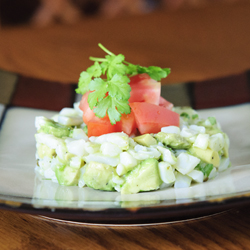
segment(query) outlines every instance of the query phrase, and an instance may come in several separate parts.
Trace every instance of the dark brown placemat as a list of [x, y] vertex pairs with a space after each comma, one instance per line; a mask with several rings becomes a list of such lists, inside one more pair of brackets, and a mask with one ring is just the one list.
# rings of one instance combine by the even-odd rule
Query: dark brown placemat
[[[177, 106], [190, 106], [196, 109], [210, 108], [234, 105], [243, 103], [250, 102], [250, 90], [249, 71], [241, 74], [199, 82], [190, 83], [170, 84], [162, 86], [162, 96]], [[67, 84], [59, 82], [43, 80], [24, 76], [20, 76], [6, 71], [0, 71], [0, 103], [10, 106], [17, 106], [34, 108], [58, 111], [65, 107], [72, 107], [76, 96], [75, 90], [77, 86], [76, 84]]]

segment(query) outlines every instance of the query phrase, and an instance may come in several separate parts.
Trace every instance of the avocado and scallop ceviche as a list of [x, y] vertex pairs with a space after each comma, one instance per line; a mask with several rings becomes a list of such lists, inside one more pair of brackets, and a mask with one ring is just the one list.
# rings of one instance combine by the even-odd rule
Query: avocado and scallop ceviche
[[36, 170], [44, 179], [49, 179], [62, 185], [75, 185], [81, 187], [87, 186], [95, 189], [109, 191], [117, 191], [123, 194], [131, 194], [143, 191], [150, 191], [174, 186], [176, 188], [188, 187], [193, 183], [201, 183], [216, 176], [220, 172], [228, 168], [230, 164], [228, 152], [229, 142], [228, 136], [221, 130], [220, 126], [214, 117], [203, 119], [199, 118], [198, 113], [190, 108], [173, 108], [180, 116], [180, 126], [170, 126], [162, 127], [160, 132], [140, 135], [132, 137], [123, 132], [118, 132], [88, 137], [86, 125], [81, 120], [82, 115], [78, 108], [79, 103], [75, 103], [75, 108], [64, 108], [58, 114], [50, 119], [43, 117], [36, 117], [35, 125], [38, 131], [35, 135], [37, 151], [36, 155], [37, 163]]
[[107, 54], [105, 58], [90, 58], [95, 63], [81, 74], [76, 92], [82, 95], [82, 100], [70, 108], [64, 108], [56, 115], [50, 118], [40, 116], [35, 119], [36, 132], [35, 136], [36, 144], [36, 158], [37, 162], [35, 170], [42, 178], [51, 180], [65, 186], [79, 186], [79, 188], [89, 187], [94, 189], [106, 191], [116, 191], [122, 194], [134, 194], [139, 192], [156, 190], [171, 187], [179, 188], [188, 187], [195, 183], [201, 183], [213, 178], [231, 165], [228, 152], [229, 146], [229, 138], [222, 130], [215, 117], [201, 118], [195, 110], [189, 107], [176, 107], [160, 95], [161, 85], [160, 80], [170, 73], [169, 67], [164, 69], [155, 66], [145, 67], [128, 63], [122, 54], [115, 55], [100, 44], [99, 45]]

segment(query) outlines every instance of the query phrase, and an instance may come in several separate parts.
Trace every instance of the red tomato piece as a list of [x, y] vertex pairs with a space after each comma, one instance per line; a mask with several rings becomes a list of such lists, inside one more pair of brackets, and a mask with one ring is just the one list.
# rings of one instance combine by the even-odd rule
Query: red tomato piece
[[95, 115], [94, 111], [90, 109], [88, 102], [88, 96], [90, 92], [85, 93], [82, 97], [82, 98], [80, 102], [79, 108], [83, 111], [83, 120], [86, 125], [91, 119], [95, 117]]
[[131, 108], [134, 113], [136, 122], [138, 129], [141, 134], [150, 133], [156, 133], [160, 132], [161, 128], [165, 126], [169, 126], [171, 125], [175, 126], [179, 126], [179, 114], [168, 109], [164, 107], [155, 105], [150, 103], [142, 102], [135, 102], [130, 104]]
[[162, 106], [166, 108], [171, 110], [173, 107], [174, 106], [173, 103], [170, 102], [165, 99], [166, 98], [160, 97], [159, 107], [160, 106]]
[[141, 73], [143, 74], [138, 74], [131, 77], [130, 78], [130, 84], [135, 84], [141, 81], [142, 80], [151, 79], [149, 75], [145, 73]]
[[87, 92], [87, 93], [83, 95], [79, 108], [83, 111], [83, 120], [86, 125], [87, 125], [88, 129], [88, 136], [97, 136], [108, 133], [117, 132], [122, 132], [122, 131], [127, 134], [130, 135], [134, 134], [136, 130], [136, 126], [134, 114], [133, 114], [131, 110], [131, 113], [127, 115], [126, 114], [122, 114], [121, 121], [116, 123], [115, 126], [111, 124], [109, 119], [108, 116], [103, 117], [105, 118], [100, 118], [96, 117], [94, 111], [90, 109], [88, 102], [88, 98], [89, 92]]
[[119, 121], [118, 123], [117, 121], [117, 125], [119, 129], [119, 132], [123, 132], [129, 135], [129, 136], [136, 133], [136, 128], [137, 128], [135, 120], [135, 117], [133, 112], [132, 109], [130, 114], [122, 114], [120, 123]]
[[151, 103], [157, 105], [159, 105], [161, 90], [161, 83], [154, 80], [150, 78], [148, 74], [144, 73], [143, 74], [139, 74], [134, 76], [130, 78], [130, 83], [131, 89], [129, 102], [131, 103], [136, 102], [146, 102]]
[[90, 120], [87, 125], [88, 129], [88, 137], [95, 136], [99, 136], [104, 134], [116, 132], [120, 132], [119, 130], [119, 126], [117, 126], [117, 124], [112, 125], [109, 120], [108, 116], [103, 117], [105, 118], [101, 118], [95, 117]]

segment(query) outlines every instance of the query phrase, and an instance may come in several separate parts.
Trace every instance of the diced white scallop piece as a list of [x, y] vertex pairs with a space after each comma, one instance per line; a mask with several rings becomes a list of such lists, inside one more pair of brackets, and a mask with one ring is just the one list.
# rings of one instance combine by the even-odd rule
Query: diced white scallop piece
[[120, 155], [120, 163], [127, 167], [131, 167], [131, 168], [135, 167], [138, 163], [137, 159], [135, 159], [132, 155], [127, 152], [122, 152]]
[[101, 144], [100, 150], [103, 155], [105, 155], [109, 156], [114, 157], [120, 154], [122, 151], [116, 144], [108, 142], [103, 142], [105, 143]]
[[144, 160], [149, 158], [153, 158], [158, 159], [160, 158], [161, 154], [155, 147], [147, 147], [139, 145], [138, 144], [135, 148], [136, 150], [131, 149], [127, 151], [136, 159], [139, 160]]
[[115, 144], [123, 150], [127, 150], [129, 147], [129, 136], [126, 134], [122, 132], [118, 132], [116, 133], [112, 133], [106, 134], [96, 137], [90, 137], [89, 140], [93, 142], [95, 142], [101, 144], [105, 142], [110, 142]]
[[214, 166], [208, 177], [208, 179], [212, 179], [216, 177], [218, 174], [218, 172], [216, 168]]
[[220, 161], [220, 166], [218, 167], [218, 171], [221, 172], [225, 170], [230, 166], [230, 162], [229, 158], [222, 157]]
[[97, 154], [89, 154], [88, 156], [84, 156], [83, 159], [87, 162], [85, 163], [93, 162], [97, 162], [102, 163], [115, 167], [119, 164], [119, 158], [117, 157], [111, 157], [105, 156], [99, 153], [95, 153]]
[[198, 133], [198, 131], [190, 129], [190, 128], [185, 127], [181, 130], [180, 134], [182, 137], [189, 138], [196, 136]]
[[77, 126], [82, 124], [83, 122], [82, 117], [71, 117], [67, 116], [59, 115], [57, 119], [58, 119], [58, 123], [63, 125], [70, 126]]
[[81, 139], [77, 140], [74, 140], [68, 143], [67, 142], [67, 146], [68, 152], [81, 157], [87, 154], [87, 153], [85, 149], [85, 144], [86, 144], [85, 140]]
[[174, 166], [178, 171], [184, 175], [190, 172], [199, 164], [200, 160], [200, 159], [187, 153], [182, 153], [177, 157], [177, 161], [175, 165]]
[[126, 173], [127, 172], [125, 166], [123, 164], [119, 163], [117, 166], [116, 171], [119, 176], [120, 176]]
[[86, 141], [88, 140], [88, 136], [86, 134], [83, 130], [84, 129], [78, 128], [74, 129], [73, 128], [72, 134], [72, 138], [75, 139], [84, 139]]
[[73, 116], [78, 116], [78, 112], [73, 108], [66, 108], [68, 107], [64, 108], [59, 112], [60, 115], [65, 116], [70, 116], [75, 117]]
[[193, 170], [189, 173], [187, 175], [192, 178], [195, 182], [202, 183], [204, 179], [204, 175], [202, 171], [196, 170], [195, 169]]
[[81, 169], [80, 168], [82, 164], [82, 160], [81, 157], [75, 156], [77, 157], [72, 157], [70, 160], [70, 167], [77, 169]]
[[86, 169], [86, 165], [84, 165], [84, 166], [80, 168], [80, 176], [78, 182], [78, 186], [81, 188], [85, 186], [86, 185], [84, 180], [83, 177], [84, 174]]
[[176, 126], [165, 126], [167, 127], [162, 127], [161, 130], [161, 132], [168, 133], [180, 134], [180, 128]]
[[46, 117], [42, 116], [39, 116], [35, 117], [35, 126], [37, 130], [39, 130], [41, 126], [44, 126], [48, 120]]
[[61, 139], [54, 136], [50, 134], [38, 133], [39, 134], [35, 134], [35, 138], [38, 143], [42, 143], [46, 145], [47, 146], [52, 149], [56, 149], [59, 145], [64, 144], [64, 141]]
[[195, 140], [193, 146], [200, 148], [205, 150], [205, 148], [206, 150], [209, 143], [209, 135], [207, 134], [198, 134], [198, 135]]
[[44, 173], [44, 177], [47, 179], [52, 179], [56, 178], [55, 172], [50, 168], [49, 168], [45, 170]]
[[157, 146], [157, 149], [161, 152], [163, 161], [168, 162], [168, 163], [173, 165], [174, 164], [175, 164], [177, 160], [175, 156], [169, 149], [159, 146]]
[[159, 170], [160, 176], [163, 182], [169, 184], [174, 182], [175, 180], [175, 176], [174, 171], [172, 167], [169, 163], [165, 162], [159, 162], [158, 166]]
[[206, 131], [205, 127], [203, 126], [194, 125], [190, 125], [189, 128], [199, 133], [205, 133]]
[[83, 115], [83, 111], [81, 110], [79, 106], [80, 106], [80, 102], [75, 102], [73, 105], [74, 109], [77, 111], [79, 116], [82, 116]]
[[223, 149], [224, 145], [225, 145], [225, 141], [224, 137], [222, 133], [216, 133], [218, 134], [211, 135], [209, 141], [209, 148], [210, 148], [215, 151], [221, 151], [219, 150]]
[[92, 154], [97, 153], [100, 151], [100, 144], [87, 141], [85, 145], [85, 149], [88, 154]]
[[56, 149], [56, 153], [57, 155], [60, 159], [64, 159], [65, 154], [67, 153], [67, 148], [65, 144], [63, 144], [59, 145]]
[[175, 175], [176, 179], [174, 185], [175, 188], [185, 188], [190, 187], [192, 180], [192, 178], [186, 175], [184, 175], [178, 172], [177, 171]]

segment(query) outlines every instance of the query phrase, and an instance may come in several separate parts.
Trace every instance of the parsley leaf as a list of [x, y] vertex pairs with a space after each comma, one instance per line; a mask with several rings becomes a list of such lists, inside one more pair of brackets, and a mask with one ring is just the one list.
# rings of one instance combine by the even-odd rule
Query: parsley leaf
[[95, 62], [94, 65], [90, 66], [87, 70], [88, 73], [93, 77], [100, 77], [102, 74], [102, 70], [100, 64], [97, 62]]
[[130, 94], [131, 88], [129, 84], [129, 78], [126, 76], [118, 74], [115, 74], [112, 78], [110, 82], [108, 82], [108, 90], [109, 94], [111, 97], [115, 97], [120, 100], [120, 99], [124, 100], [128, 100], [130, 98]]
[[106, 97], [100, 101], [94, 109], [95, 114], [100, 118], [105, 116], [106, 114], [107, 113], [109, 117], [111, 124], [115, 124], [117, 120], [118, 121], [119, 121], [121, 116], [121, 113], [125, 113], [126, 114], [130, 113], [130, 106], [129, 106], [127, 101], [122, 100], [118, 100], [115, 98], [110, 97], [112, 96], [108, 96]]
[[89, 85], [92, 79], [92, 77], [100, 77], [102, 73], [102, 70], [100, 64], [97, 62], [95, 62], [94, 65], [90, 66], [86, 71], [81, 72], [79, 80], [78, 87], [76, 90], [76, 93], [82, 94], [82, 95], [89, 91]]
[[88, 72], [84, 71], [82, 72], [81, 72], [78, 84], [78, 88], [76, 89], [76, 93], [84, 95], [82, 94], [85, 94], [88, 90], [89, 92], [89, 82], [91, 81], [92, 77]]
[[105, 51], [108, 54], [103, 58], [90, 57], [90, 60], [94, 61], [94, 64], [81, 73], [76, 91], [78, 93], [83, 95], [87, 92], [90, 91], [88, 98], [88, 102], [90, 107], [95, 113], [97, 117], [103, 117], [107, 114], [109, 117], [111, 124], [114, 124], [121, 119], [121, 114], [129, 114], [131, 111], [128, 101], [130, 97], [131, 88], [129, 84], [130, 76], [142, 73], [147, 73], [153, 80], [159, 81], [163, 78], [167, 77], [170, 72], [169, 68], [162, 69], [162, 68], [155, 66], [144, 67], [139, 65], [135, 65], [125, 61], [124, 55], [120, 54], [116, 55], [105, 48], [102, 44], [98, 44], [101, 49]]
[[138, 73], [146, 73], [153, 79], [157, 81], [159, 81], [163, 78], [165, 78], [170, 74], [171, 70], [168, 68], [163, 69], [159, 67], [155, 66], [151, 66], [147, 67], [138, 66]]
[[114, 55], [107, 55], [106, 57], [108, 66], [107, 71], [107, 78], [112, 78], [115, 74], [119, 74], [124, 75], [126, 74], [126, 68], [127, 66], [123, 64], [125, 57], [121, 54], [120, 54], [116, 56]]
[[92, 110], [96, 105], [96, 104], [102, 100], [105, 96], [107, 92], [107, 84], [103, 79], [99, 78], [96, 78], [90, 82], [89, 87], [90, 91], [91, 91], [88, 97], [88, 100], [89, 106]]

